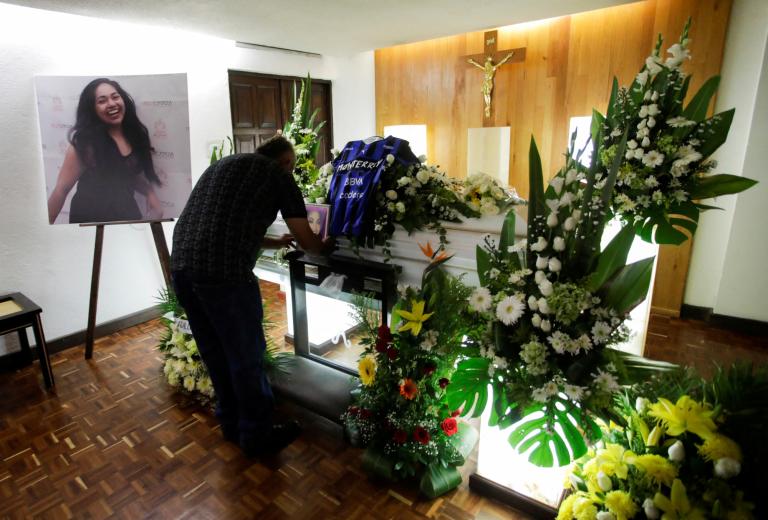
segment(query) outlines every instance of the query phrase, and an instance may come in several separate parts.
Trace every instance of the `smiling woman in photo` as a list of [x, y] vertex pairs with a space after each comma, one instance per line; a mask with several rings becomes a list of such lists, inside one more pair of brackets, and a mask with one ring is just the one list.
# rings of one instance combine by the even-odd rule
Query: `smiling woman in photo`
[[[138, 119], [134, 99], [115, 81], [102, 77], [90, 82], [81, 93], [77, 109], [75, 126], [70, 130], [68, 138], [70, 144], [59, 172], [55, 187], [48, 200], [49, 221], [53, 224], [59, 214], [70, 191], [77, 183], [77, 189], [71, 201], [69, 223], [125, 221], [162, 218], [162, 207], [154, 189], [161, 184], [152, 161], [152, 148], [146, 126]], [[140, 193], [147, 199], [147, 210], [142, 213], [134, 197], [135, 191]]]

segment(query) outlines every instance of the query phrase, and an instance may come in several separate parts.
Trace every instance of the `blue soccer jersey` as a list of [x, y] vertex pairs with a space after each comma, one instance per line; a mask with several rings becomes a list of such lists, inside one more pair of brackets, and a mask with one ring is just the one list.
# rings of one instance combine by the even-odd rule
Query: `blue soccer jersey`
[[333, 162], [334, 171], [329, 191], [331, 208], [330, 235], [349, 235], [359, 237], [365, 234], [372, 221], [373, 200], [382, 174], [388, 165], [386, 158], [390, 154], [394, 156], [396, 162], [407, 165], [419, 163], [417, 159], [410, 149], [407, 141], [390, 136], [372, 142], [358, 141], [349, 142]]

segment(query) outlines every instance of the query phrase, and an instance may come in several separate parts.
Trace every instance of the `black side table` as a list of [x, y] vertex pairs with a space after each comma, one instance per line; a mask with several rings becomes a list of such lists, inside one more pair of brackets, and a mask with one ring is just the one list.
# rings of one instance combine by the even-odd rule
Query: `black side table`
[[26, 327], [32, 327], [35, 339], [42, 372], [46, 388], [51, 388], [55, 384], [50, 364], [48, 351], [44, 336], [40, 315], [43, 311], [39, 306], [20, 293], [0, 294], [0, 308], [10, 308], [10, 312], [0, 315], [0, 336], [13, 332], [18, 333], [22, 351], [29, 353], [31, 352], [26, 333]]

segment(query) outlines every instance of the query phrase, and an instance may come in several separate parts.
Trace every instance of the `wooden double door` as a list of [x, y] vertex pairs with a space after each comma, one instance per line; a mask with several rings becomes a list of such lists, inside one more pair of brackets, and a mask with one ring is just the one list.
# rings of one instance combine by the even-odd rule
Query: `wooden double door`
[[[302, 78], [290, 76], [281, 76], [235, 71], [229, 71], [229, 83], [231, 110], [235, 151], [239, 153], [253, 152], [263, 142], [276, 134], [292, 118], [294, 83], [298, 95], [300, 91]], [[330, 150], [333, 146], [332, 127], [331, 81], [312, 79], [311, 111], [318, 109], [316, 121], [326, 121], [325, 126], [321, 129], [319, 137], [320, 144], [316, 164], [321, 165], [331, 160]]]

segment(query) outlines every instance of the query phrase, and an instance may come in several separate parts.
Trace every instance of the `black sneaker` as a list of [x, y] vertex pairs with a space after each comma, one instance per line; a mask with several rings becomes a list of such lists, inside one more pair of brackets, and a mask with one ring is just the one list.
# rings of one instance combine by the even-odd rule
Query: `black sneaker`
[[297, 421], [290, 421], [285, 423], [273, 425], [269, 433], [263, 438], [257, 441], [245, 442], [240, 443], [241, 448], [248, 457], [268, 456], [277, 454], [299, 437], [302, 431], [301, 427]]

